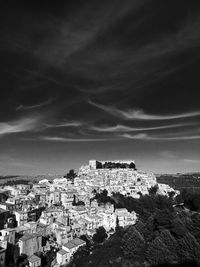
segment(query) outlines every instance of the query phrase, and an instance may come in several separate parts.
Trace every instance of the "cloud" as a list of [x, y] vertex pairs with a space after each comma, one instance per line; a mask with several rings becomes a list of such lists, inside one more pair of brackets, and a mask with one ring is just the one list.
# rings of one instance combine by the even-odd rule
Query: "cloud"
[[200, 163], [200, 159], [189, 159], [185, 158], [187, 159], [183, 159], [184, 162], [191, 163]]
[[79, 121], [73, 121], [69, 122], [66, 122], [58, 124], [46, 124], [47, 127], [52, 128], [68, 127], [78, 127], [82, 125], [83, 125], [83, 123]]
[[95, 139], [77, 138], [67, 138], [63, 137], [51, 136], [44, 136], [39, 138], [38, 139], [38, 140], [47, 141], [65, 142], [94, 142], [103, 141], [110, 140], [105, 138], [104, 139], [98, 138], [100, 139], [96, 138]]
[[120, 136], [128, 139], [139, 140], [150, 141], [148, 140], [163, 141], [175, 141], [192, 140], [198, 140], [200, 139], [200, 135], [194, 135], [176, 136], [170, 136], [172, 137], [157, 135], [149, 135], [145, 133], [142, 133], [134, 135], [128, 134], [121, 134]]
[[179, 158], [176, 154], [175, 156], [175, 153], [171, 151], [165, 150], [166, 151], [162, 151], [159, 153], [159, 157], [167, 159], [170, 159], [175, 160], [176, 158], [176, 160], [180, 158], [180, 156]]
[[16, 109], [16, 111], [21, 110], [25, 110], [39, 108], [50, 104], [56, 99], [54, 98], [50, 98], [52, 99], [48, 99], [47, 101], [42, 102], [38, 104], [28, 106], [24, 105], [19, 105]]
[[163, 115], [147, 114], [142, 111], [143, 110], [135, 109], [125, 111], [115, 108], [116, 107], [107, 106], [100, 104], [95, 103], [91, 101], [88, 103], [100, 109], [117, 117], [120, 117], [126, 120], [169, 120], [186, 118], [191, 117], [200, 116], [200, 111], [196, 111], [184, 113], [182, 113], [171, 115]]
[[25, 132], [29, 131], [34, 130], [39, 126], [39, 122], [38, 118], [25, 118], [18, 120], [7, 123], [0, 123], [0, 136], [2, 136], [8, 134], [23, 132]]
[[104, 132], [124, 132], [141, 131], [146, 131], [155, 130], [166, 129], [182, 127], [187, 126], [196, 125], [196, 123], [180, 123], [178, 124], [174, 124], [166, 125], [151, 127], [141, 127], [139, 128], [127, 126], [122, 125], [110, 126], [111, 127], [107, 126], [101, 127], [95, 126], [91, 126], [90, 129], [95, 131]]
[[128, 139], [141, 140], [155, 140], [153, 139], [145, 133], [136, 134], [136, 135], [127, 134], [125, 133], [126, 134], [121, 134], [120, 136]]

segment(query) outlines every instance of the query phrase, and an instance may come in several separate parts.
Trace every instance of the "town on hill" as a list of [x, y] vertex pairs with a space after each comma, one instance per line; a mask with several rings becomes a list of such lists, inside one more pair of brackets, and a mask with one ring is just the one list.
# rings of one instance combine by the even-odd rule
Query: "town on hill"
[[154, 207], [154, 201], [158, 201], [156, 197], [162, 201], [171, 201], [180, 195], [179, 191], [174, 189], [166, 184], [158, 183], [154, 174], [145, 172], [137, 169], [134, 161], [106, 161], [102, 162], [94, 160], [90, 160], [88, 164], [80, 167], [76, 174], [74, 170], [70, 170], [68, 174], [52, 179], [45, 178], [31, 183], [21, 184], [20, 181], [9, 185], [5, 184], [1, 186], [0, 191], [1, 226], [0, 233], [0, 241], [2, 260], [4, 266], [37, 266], [66, 266], [74, 261], [81, 250], [86, 257], [98, 249], [99, 244], [103, 245], [106, 242], [111, 239], [117, 234], [119, 229], [128, 229], [138, 223], [143, 217], [148, 216], [149, 211], [145, 211], [145, 205], [143, 212], [139, 207], [142, 201], [146, 201], [147, 196]]

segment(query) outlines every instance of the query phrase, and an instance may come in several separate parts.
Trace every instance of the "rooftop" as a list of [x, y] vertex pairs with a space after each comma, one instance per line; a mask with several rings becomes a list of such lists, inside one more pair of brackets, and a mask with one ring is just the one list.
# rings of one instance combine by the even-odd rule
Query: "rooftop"
[[76, 245], [79, 246], [77, 245], [81, 245], [85, 244], [85, 241], [81, 240], [83, 239], [76, 238], [71, 241], [71, 242]]
[[56, 253], [62, 254], [60, 255], [64, 255], [68, 253], [63, 249], [60, 250]]
[[76, 247], [75, 243], [74, 245], [71, 241], [63, 245], [65, 247], [68, 249], [71, 249]]
[[86, 242], [78, 238], [76, 238], [63, 245], [65, 247], [69, 249], [71, 249], [81, 245], [84, 245], [85, 243]]
[[0, 214], [3, 213], [9, 212], [8, 211], [1, 208], [0, 209]]
[[15, 232], [27, 231], [29, 229], [27, 227], [23, 226], [20, 226], [13, 228], [17, 231]]
[[19, 239], [19, 240], [24, 241], [26, 241], [32, 238], [40, 236], [40, 234], [35, 233], [33, 234], [26, 234]]
[[41, 260], [38, 256], [34, 255], [32, 255], [32, 256], [28, 258], [28, 261], [32, 263], [36, 262], [40, 260]]
[[0, 231], [4, 231], [11, 232], [16, 231], [16, 229], [14, 228], [5, 228]]

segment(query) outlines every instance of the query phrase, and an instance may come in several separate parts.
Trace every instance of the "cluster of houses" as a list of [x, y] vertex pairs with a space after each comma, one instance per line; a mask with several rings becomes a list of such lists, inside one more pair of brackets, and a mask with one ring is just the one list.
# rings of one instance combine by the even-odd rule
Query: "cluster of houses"
[[[62, 266], [71, 260], [78, 248], [87, 244], [80, 237], [84, 235], [91, 239], [98, 227], [103, 226], [108, 233], [113, 233], [116, 227], [116, 223], [123, 227], [134, 224], [138, 218], [135, 212], [128, 212], [126, 208], [116, 209], [110, 202], [100, 206], [94, 198], [94, 192], [100, 192], [105, 189], [110, 195], [114, 192], [119, 192], [125, 195], [139, 198], [141, 194], [147, 194], [149, 188], [157, 184], [155, 176], [129, 168], [107, 169], [96, 169], [94, 161], [90, 161], [88, 165], [80, 168], [76, 178], [72, 180], [65, 178], [57, 178], [52, 181], [45, 179], [36, 184], [31, 185], [2, 186], [0, 190], [0, 199], [4, 199], [0, 204], [0, 266], [5, 266], [6, 253], [8, 253], [8, 247], [13, 246], [18, 251], [18, 255], [27, 255], [28, 263], [31, 267], [41, 266], [41, 259], [38, 252], [46, 253], [53, 249], [56, 253], [52, 261], [50, 266]], [[161, 193], [166, 193], [173, 190], [162, 185], [159, 189]], [[7, 196], [6, 201], [2, 196]]]

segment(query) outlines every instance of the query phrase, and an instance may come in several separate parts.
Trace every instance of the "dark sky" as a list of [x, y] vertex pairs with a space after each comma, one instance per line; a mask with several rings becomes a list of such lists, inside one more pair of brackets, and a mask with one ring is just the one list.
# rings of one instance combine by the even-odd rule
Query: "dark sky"
[[1, 72], [0, 93], [0, 174], [23, 174], [64, 173], [70, 168], [77, 168], [91, 159], [107, 160], [122, 159], [135, 159], [137, 168], [157, 172], [180, 172], [200, 170], [200, 98], [197, 94], [200, 90], [200, 1], [172, 0], [165, 1], [155, 0], [136, 0], [79, 1], [45, 1], [23, 1], [2, 1], [0, 11], [0, 68]]

